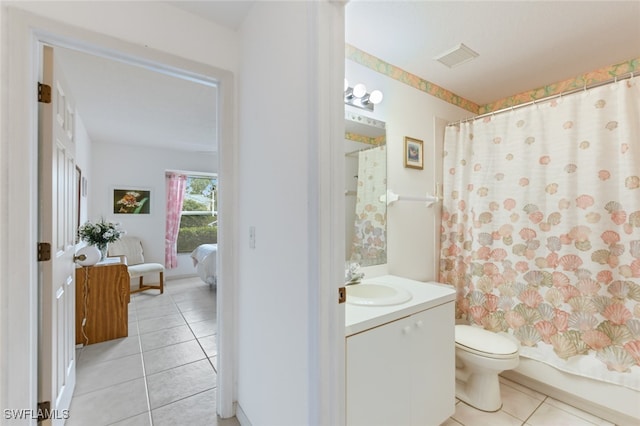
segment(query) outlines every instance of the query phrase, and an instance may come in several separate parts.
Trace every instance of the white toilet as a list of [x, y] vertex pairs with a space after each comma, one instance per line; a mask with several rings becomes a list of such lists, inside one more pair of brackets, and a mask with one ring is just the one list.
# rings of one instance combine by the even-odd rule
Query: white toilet
[[499, 410], [502, 405], [498, 374], [503, 371], [515, 368], [519, 362], [519, 352], [518, 345], [509, 338], [476, 326], [464, 325], [455, 325], [456, 381], [456, 397], [468, 404], [480, 410], [491, 412]]

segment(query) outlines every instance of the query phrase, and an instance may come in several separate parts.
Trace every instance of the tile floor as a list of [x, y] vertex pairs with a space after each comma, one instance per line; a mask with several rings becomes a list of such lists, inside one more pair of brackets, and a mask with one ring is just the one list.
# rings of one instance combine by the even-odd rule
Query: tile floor
[[164, 294], [160, 295], [156, 289], [132, 295], [129, 307], [129, 337], [88, 345], [78, 351], [76, 387], [70, 408], [70, 418], [66, 421], [66, 426], [107, 425], [204, 425], [239, 426], [237, 419], [219, 420], [216, 415], [216, 309], [216, 292], [197, 278], [166, 281]]
[[494, 413], [488, 413], [477, 410], [458, 400], [455, 407], [455, 414], [441, 426], [580, 426], [607, 425], [613, 426], [613, 423], [604, 420], [504, 378], [500, 378], [501, 386], [501, 393], [503, 405], [502, 409]]
[[[215, 337], [217, 328], [215, 315], [216, 293], [198, 278], [167, 281], [163, 296], [152, 290], [132, 295], [129, 311], [129, 337], [90, 345], [78, 350], [77, 381], [67, 426], [104, 425], [138, 426], [189, 425], [239, 426], [237, 419], [218, 419], [216, 415], [216, 350]], [[608, 422], [501, 377], [502, 409], [494, 413], [485, 413], [458, 401], [454, 415], [441, 426], [564, 426], [613, 425]]]

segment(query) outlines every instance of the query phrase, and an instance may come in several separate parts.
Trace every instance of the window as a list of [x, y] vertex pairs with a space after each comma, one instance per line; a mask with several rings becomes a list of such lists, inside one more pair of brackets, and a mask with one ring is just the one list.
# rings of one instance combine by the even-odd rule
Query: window
[[178, 253], [189, 253], [201, 244], [210, 244], [217, 243], [217, 175], [205, 176], [200, 176], [190, 175], [187, 178], [179, 231], [177, 243], [177, 249]]

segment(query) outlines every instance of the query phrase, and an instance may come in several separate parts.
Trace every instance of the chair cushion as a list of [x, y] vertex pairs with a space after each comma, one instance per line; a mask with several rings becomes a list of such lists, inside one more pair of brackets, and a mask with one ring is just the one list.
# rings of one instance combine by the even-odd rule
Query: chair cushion
[[110, 243], [108, 248], [109, 256], [118, 256], [122, 255], [126, 256], [128, 265], [134, 265], [144, 263], [143, 250], [140, 238], [135, 237], [125, 236], [117, 241]]
[[160, 264], [156, 263], [143, 263], [145, 264], [134, 265], [128, 266], [129, 275], [132, 277], [136, 277], [150, 273], [158, 273], [164, 271], [164, 266]]

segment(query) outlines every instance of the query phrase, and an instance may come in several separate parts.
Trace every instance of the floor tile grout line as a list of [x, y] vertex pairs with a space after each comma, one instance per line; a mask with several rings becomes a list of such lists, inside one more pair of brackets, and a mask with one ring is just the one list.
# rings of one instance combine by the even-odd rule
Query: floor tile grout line
[[137, 302], [134, 297], [134, 308], [136, 311], [136, 325], [138, 342], [142, 364], [142, 371], [144, 380], [145, 392], [147, 407], [148, 418], [151, 426], [153, 426], [153, 419], [151, 411], [149, 390], [146, 371], [145, 364], [144, 354], [142, 346], [142, 340], [140, 334], [139, 324], [139, 320], [137, 314]]
[[564, 412], [572, 416], [579, 418], [584, 421], [593, 425], [597, 425], [597, 423], [594, 423], [591, 418], [588, 419], [582, 416], [585, 414], [593, 418], [597, 418], [598, 420], [610, 422], [594, 414], [588, 412], [572, 405], [555, 399], [549, 396], [546, 397], [559, 402], [564, 405], [566, 405], [572, 408], [577, 411], [577, 413], [569, 411], [561, 407], [559, 407], [553, 404], [547, 404], [554, 408]]
[[[162, 346], [144, 351], [142, 353], [146, 352], [147, 353], [164, 349], [170, 347], [179, 345], [195, 341], [198, 341], [198, 338], [194, 337], [194, 339], [187, 340], [185, 341], [172, 343], [164, 346]], [[206, 357], [206, 352], [205, 355]]]
[[[215, 369], [212, 364], [206, 352], [202, 346], [199, 340], [196, 336], [190, 324], [184, 316], [183, 312], [174, 300], [172, 296], [168, 293], [167, 295], [176, 306], [180, 315], [185, 322], [191, 333], [198, 344], [204, 355], [214, 371], [215, 373]], [[146, 371], [144, 371], [145, 383], [145, 390], [146, 390], [149, 413], [149, 418], [152, 426], [153, 426], [153, 419], [152, 412], [150, 404], [150, 398], [147, 381], [147, 377]], [[183, 398], [179, 399], [168, 404], [163, 405], [159, 407], [153, 409], [157, 409], [199, 394], [206, 391], [217, 388], [217, 382], [214, 387]], [[163, 371], [168, 371], [169, 369], [150, 374], [149, 376], [160, 373]], [[203, 360], [196, 360], [183, 365], [185, 365], [201, 361]], [[141, 345], [140, 333], [138, 330], [139, 341]], [[143, 354], [142, 349], [142, 345], [141, 348], [141, 354]], [[168, 345], [163, 347], [173, 346], [172, 345]], [[143, 359], [144, 361], [144, 354]], [[144, 362], [143, 365], [144, 368]]]
[[[99, 362], [105, 362], [115, 360], [123, 357], [137, 355], [141, 356], [142, 368], [142, 372], [143, 376], [128, 380], [117, 384], [125, 383], [144, 378], [145, 393], [147, 405], [146, 413], [148, 417], [150, 425], [153, 426], [153, 418], [150, 403], [150, 396], [147, 378], [147, 374], [144, 361], [144, 351], [142, 347], [142, 340], [141, 336], [148, 333], [141, 334], [139, 324], [140, 319], [137, 314], [138, 305], [135, 295], [132, 299], [135, 318], [130, 318], [129, 325], [136, 327], [137, 333], [135, 337], [137, 339], [138, 353], [119, 356], [113, 359], [109, 359]], [[178, 309], [181, 316], [203, 352], [209, 364], [211, 365], [211, 361], [209, 357], [191, 328], [190, 324], [182, 314], [182, 312], [169, 293], [168, 295], [171, 301]], [[76, 349], [76, 365], [80, 360], [87, 345], [81, 347]], [[111, 424], [115, 424], [131, 418], [143, 415], [145, 411], [117, 420]], [[217, 382], [213, 387], [203, 391], [197, 392], [190, 396], [194, 396], [217, 388]], [[87, 392], [81, 395], [86, 395], [96, 391], [102, 390], [107, 388], [102, 388]], [[186, 397], [173, 402], [176, 402], [188, 398]], [[214, 373], [217, 373], [214, 366], [213, 368]], [[203, 359], [192, 361], [193, 362], [201, 361]]]
[[[83, 367], [81, 368], [86, 368], [85, 364], [84, 363], [88, 363], [92, 368], [100, 365], [101, 364], [118, 360], [124, 358], [133, 356], [139, 354], [137, 353], [131, 353], [129, 354], [125, 354], [116, 356], [113, 358], [106, 359], [102, 360], [97, 360], [85, 361], [83, 362]], [[78, 370], [78, 364], [77, 366], [76, 370]]]
[[[212, 363], [209, 356], [200, 341], [200, 338], [196, 336], [196, 334], [192, 327], [192, 323], [188, 322], [184, 315], [184, 312], [188, 312], [190, 311], [185, 311], [183, 312], [181, 308], [178, 305], [178, 308], [180, 312], [180, 314], [186, 323], [197, 342], [200, 348], [214, 371], [217, 375], [217, 371], [215, 367]], [[205, 321], [197, 321], [193, 324], [206, 321], [208, 320], [203, 320]], [[210, 336], [212, 335], [208, 335], [206, 336], [202, 336], [201, 338]], [[213, 335], [217, 335], [217, 332], [212, 334]]]
[[136, 377], [134, 378], [128, 379], [121, 382], [116, 383], [94, 389], [78, 394], [74, 393], [73, 397], [84, 397], [93, 393], [104, 391], [110, 388], [121, 385], [126, 383], [133, 382], [142, 378], [144, 377]]
[[202, 390], [190, 395], [186, 396], [180, 398], [162, 405], [157, 407], [153, 408], [153, 410], [156, 410], [184, 400], [194, 397], [203, 393], [206, 392], [213, 390], [217, 388], [217, 385], [210, 388]]
[[[548, 396], [526, 386], [505, 378], [501, 377], [500, 385], [504, 385], [533, 399], [541, 401], [544, 401]], [[526, 392], [518, 388], [523, 388], [529, 391], [539, 395], [543, 398], [541, 399]]]
[[[166, 347], [175, 345], [188, 342], [197, 338], [194, 337], [193, 339], [189, 338], [190, 339], [166, 343], [167, 342], [161, 342], [162, 344], [161, 346], [145, 348], [143, 344], [143, 352], [148, 352]], [[148, 333], [143, 334], [142, 336], [147, 336], [153, 333], [159, 333], [168, 331], [174, 329], [174, 328], [187, 327], [190, 333], [193, 335], [190, 328], [188, 328], [188, 324], [182, 324], [177, 326], [161, 329]], [[141, 342], [145, 337], [141, 337]]]
[[523, 426], [526, 425], [529, 420], [538, 410], [545, 402], [547, 400], [548, 396], [545, 396], [541, 402], [540, 400], [540, 402], [527, 418], [526, 418], [522, 424]]

